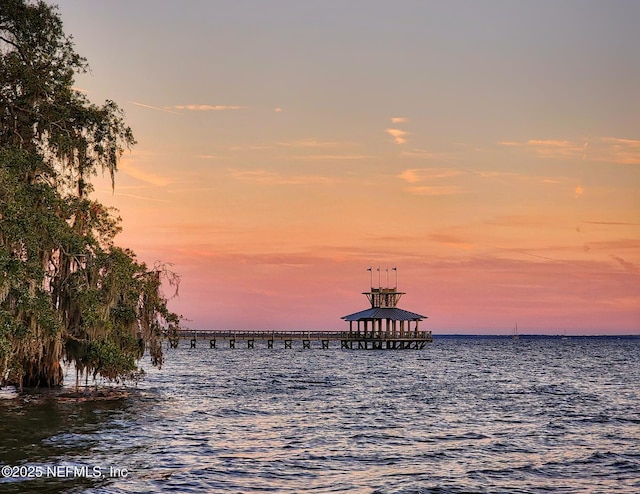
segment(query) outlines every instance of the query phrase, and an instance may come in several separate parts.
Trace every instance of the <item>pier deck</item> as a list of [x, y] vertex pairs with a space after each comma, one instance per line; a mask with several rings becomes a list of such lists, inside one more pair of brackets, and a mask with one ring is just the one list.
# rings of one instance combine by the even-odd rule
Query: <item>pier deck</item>
[[348, 350], [365, 349], [381, 350], [386, 349], [422, 349], [429, 343], [433, 341], [431, 331], [371, 331], [367, 332], [349, 331], [289, 331], [255, 330], [235, 331], [231, 330], [193, 331], [184, 330], [178, 332], [177, 337], [169, 338], [170, 346], [176, 348], [180, 340], [189, 340], [191, 348], [195, 348], [198, 341], [209, 342], [209, 348], [217, 348], [219, 342], [223, 342], [230, 348], [236, 348], [239, 341], [246, 348], [255, 348], [255, 341], [265, 342], [267, 348], [274, 348], [274, 342], [283, 343], [284, 348], [293, 348], [294, 342], [302, 343], [302, 348], [312, 349], [312, 341], [318, 347], [318, 341], [323, 349], [329, 349], [331, 342], [338, 342], [339, 348]]

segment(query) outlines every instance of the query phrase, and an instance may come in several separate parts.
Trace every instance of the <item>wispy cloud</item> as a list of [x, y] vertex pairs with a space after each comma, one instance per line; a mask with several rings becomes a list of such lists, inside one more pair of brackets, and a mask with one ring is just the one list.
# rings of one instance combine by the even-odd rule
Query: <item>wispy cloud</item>
[[[280, 149], [283, 154], [282, 159], [310, 159], [323, 160], [336, 159], [349, 160], [369, 158], [371, 156], [358, 153], [354, 151], [359, 148], [360, 144], [352, 141], [346, 141], [324, 140], [312, 138], [305, 138], [303, 139], [296, 139], [271, 143], [240, 145], [231, 146], [226, 150], [233, 152], [262, 151]], [[324, 154], [294, 155], [288, 154], [297, 150], [300, 153], [312, 153], [315, 149], [319, 152], [324, 151]], [[201, 157], [205, 157], [216, 158], [217, 156], [202, 155]]]
[[412, 185], [406, 188], [411, 193], [415, 195], [430, 196], [439, 196], [459, 194], [466, 192], [462, 187], [456, 184], [447, 183], [447, 180], [464, 174], [461, 170], [454, 168], [413, 168], [404, 170], [396, 177]]
[[640, 164], [640, 140], [614, 137], [590, 137], [580, 142], [567, 140], [545, 139], [532, 139], [524, 142], [510, 141], [500, 141], [499, 145], [507, 147], [520, 147], [531, 151], [543, 158], [568, 158], [602, 162], [608, 162], [622, 164]]
[[280, 146], [289, 147], [314, 148], [333, 148], [351, 145], [353, 145], [353, 143], [334, 141], [324, 141], [310, 138], [308, 139], [304, 139], [289, 141], [284, 141], [276, 143]]
[[392, 137], [393, 137], [395, 143], [401, 145], [401, 144], [405, 144], [408, 140], [404, 137], [409, 134], [408, 132], [401, 129], [393, 128], [388, 128], [384, 131], [388, 134]]
[[293, 176], [283, 175], [261, 169], [254, 170], [231, 170], [232, 177], [238, 180], [243, 180], [272, 185], [297, 185], [320, 184], [328, 184], [334, 181], [328, 177], [315, 175], [295, 175]]
[[606, 137], [601, 140], [610, 146], [610, 151], [614, 162], [622, 164], [640, 164], [640, 140], [636, 139], [626, 139], [611, 137]]
[[583, 156], [584, 146], [585, 145], [566, 140], [540, 139], [533, 139], [525, 142], [503, 141], [497, 144], [509, 147], [523, 147], [530, 150], [539, 156], [545, 158], [570, 157], [574, 158]]
[[190, 104], [186, 105], [174, 105], [168, 108], [177, 110], [198, 111], [219, 111], [238, 110], [245, 109], [245, 106], [229, 105], [219, 105], [197, 104]]
[[171, 203], [172, 201], [170, 200], [151, 197], [138, 195], [133, 194], [123, 193], [116, 191], [114, 195], [123, 197], [127, 197], [145, 201], [156, 202], [167, 203]]
[[303, 160], [323, 160], [327, 161], [332, 160], [360, 160], [370, 158], [372, 157], [368, 155], [364, 155], [346, 154], [342, 155], [334, 154], [330, 155], [326, 154], [327, 155], [305, 155], [291, 156], [290, 159]]
[[448, 178], [458, 176], [462, 174], [462, 171], [458, 169], [448, 168], [415, 168], [411, 169], [407, 169], [401, 172], [397, 177], [409, 183], [416, 183]]
[[[475, 177], [507, 185], [512, 185], [517, 183], [532, 184], [539, 184], [547, 187], [559, 185], [567, 188], [569, 183], [576, 180], [565, 177], [553, 177], [533, 175], [526, 175], [517, 173], [488, 170], [478, 170], [454, 165], [447, 167], [437, 167], [411, 168], [403, 170], [397, 177], [412, 185], [421, 187], [415, 187], [408, 189], [416, 194], [444, 194], [448, 191], [452, 193], [459, 193], [464, 192], [464, 187], [433, 189], [433, 186], [442, 186], [445, 181], [449, 180], [446, 184], [451, 185], [450, 179], [457, 177], [464, 178], [467, 183]], [[577, 198], [585, 191], [580, 185], [572, 189], [566, 191], [572, 190]]]
[[131, 177], [156, 187], [164, 187], [174, 182], [171, 178], [148, 172], [138, 167], [134, 163], [134, 159], [130, 158], [124, 158], [119, 165], [118, 170]]
[[617, 226], [636, 226], [640, 225], [640, 223], [623, 222], [609, 221], [586, 221], [583, 223], [590, 224], [598, 225]]
[[282, 159], [305, 160], [359, 160], [368, 158], [371, 156], [349, 152], [341, 152], [342, 149], [358, 146], [358, 143], [346, 141], [336, 141], [320, 140], [311, 138], [302, 139], [287, 141], [281, 141], [276, 143], [277, 146], [284, 148], [298, 149], [302, 152], [314, 150], [331, 150], [331, 153], [319, 154], [305, 154], [283, 156]]
[[196, 156], [197, 158], [207, 160], [214, 160], [229, 159], [229, 157], [227, 156], [214, 155], [206, 154], [201, 154]]
[[520, 227], [524, 226], [529, 227], [547, 227], [552, 222], [547, 216], [531, 215], [501, 215], [485, 221], [485, 223], [491, 225], [512, 227], [513, 226]]
[[175, 105], [160, 107], [142, 103], [133, 101], [128, 102], [132, 104], [141, 107], [174, 114], [182, 114], [183, 111], [222, 111], [239, 110], [247, 108], [246, 106], [232, 105], [220, 105], [198, 104]]
[[593, 241], [589, 243], [594, 249], [596, 248], [600, 250], [616, 250], [614, 251], [627, 250], [633, 251], [637, 254], [640, 253], [640, 239], [632, 238], [625, 239], [617, 239], [611, 240]]
[[[401, 145], [407, 142], [406, 136], [410, 133], [404, 130], [394, 127], [385, 129], [385, 132], [391, 136], [396, 144]], [[391, 124], [402, 124], [408, 122], [408, 118], [400, 116], [391, 117]]]
[[640, 274], [640, 270], [637, 266], [632, 263], [625, 260], [624, 259], [614, 255], [610, 256], [617, 262], [628, 272], [634, 274]]
[[168, 113], [176, 114], [180, 114], [181, 113], [165, 108], [163, 108], [150, 105], [137, 102], [133, 101], [129, 101], [130, 104], [141, 107], [151, 109]]
[[453, 247], [467, 249], [471, 249], [475, 246], [473, 244], [457, 236], [446, 233], [435, 233], [427, 235], [431, 241]]
[[[478, 170], [469, 168], [464, 168], [464, 170], [474, 174], [483, 178], [506, 184], [516, 182], [550, 185], [566, 185], [576, 180], [573, 178], [562, 176], [556, 176], [532, 175], [510, 172]], [[574, 193], [576, 193], [578, 189], [574, 189]]]
[[416, 195], [427, 196], [436, 196], [455, 195], [465, 193], [465, 191], [462, 187], [453, 185], [447, 186], [413, 186], [408, 188], [409, 192]]
[[274, 146], [267, 144], [255, 144], [246, 146], [238, 145], [232, 146], [227, 149], [230, 151], [236, 152], [241, 151], [262, 151], [270, 149], [273, 149]]
[[442, 156], [440, 154], [436, 154], [430, 151], [421, 149], [413, 149], [409, 150], [403, 150], [401, 153], [402, 156], [422, 158], [429, 159], [438, 157]]

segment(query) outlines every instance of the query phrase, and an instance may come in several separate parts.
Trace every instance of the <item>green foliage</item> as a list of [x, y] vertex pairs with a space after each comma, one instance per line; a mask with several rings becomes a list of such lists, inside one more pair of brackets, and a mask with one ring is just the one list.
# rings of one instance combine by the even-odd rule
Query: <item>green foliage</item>
[[109, 100], [102, 106], [94, 105], [72, 87], [74, 73], [86, 70], [86, 61], [75, 53], [71, 39], [64, 34], [61, 21], [55, 9], [42, 2], [4, 0], [0, 6], [0, 380], [29, 385], [61, 385], [60, 360], [72, 361], [81, 372], [113, 379], [129, 375], [135, 371], [135, 362], [148, 350], [155, 365], [162, 364], [161, 338], [165, 331], [175, 332], [181, 319], [168, 310], [160, 288], [164, 279], [175, 285], [179, 278], [159, 265], [151, 269], [137, 261], [134, 252], [114, 246], [114, 237], [120, 231], [119, 220], [112, 210], [89, 198], [92, 177], [100, 170], [110, 172], [113, 181], [121, 153], [136, 142], [117, 105]]
[[94, 375], [98, 372], [105, 377], [112, 379], [116, 379], [119, 377], [127, 377], [137, 369], [133, 355], [120, 347], [111, 340], [104, 339], [93, 342], [89, 345], [87, 359], [90, 365], [94, 370]]

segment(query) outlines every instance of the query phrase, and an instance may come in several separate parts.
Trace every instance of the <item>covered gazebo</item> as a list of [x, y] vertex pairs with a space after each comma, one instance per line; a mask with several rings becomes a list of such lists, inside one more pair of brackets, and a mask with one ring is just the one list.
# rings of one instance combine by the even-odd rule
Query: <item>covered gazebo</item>
[[[404, 292], [397, 291], [397, 287], [390, 288], [372, 287], [369, 292], [363, 292], [367, 297], [371, 305], [370, 308], [351, 314], [342, 317], [342, 319], [349, 322], [349, 334], [348, 339], [352, 341], [364, 342], [364, 347], [368, 348], [367, 342], [372, 341], [372, 348], [383, 348], [382, 343], [375, 343], [386, 341], [386, 348], [423, 348], [425, 343], [432, 340], [431, 332], [420, 331], [419, 322], [428, 317], [423, 315], [405, 310], [397, 307], [397, 303]], [[417, 343], [412, 347], [411, 342]]]

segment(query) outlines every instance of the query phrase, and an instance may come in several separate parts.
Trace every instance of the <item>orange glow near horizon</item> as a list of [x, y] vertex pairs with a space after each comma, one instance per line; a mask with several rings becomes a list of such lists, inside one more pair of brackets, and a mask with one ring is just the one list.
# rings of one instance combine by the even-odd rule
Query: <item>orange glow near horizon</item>
[[[287, 11], [282, 3], [248, 12], [232, 2], [218, 5], [166, 3], [154, 13], [116, 3], [87, 5], [73, 0], [61, 0], [60, 10], [67, 32], [73, 34], [78, 51], [88, 59], [93, 71], [75, 81], [94, 103], [109, 98], [121, 104], [140, 144], [123, 155], [113, 193], [108, 178], [95, 177], [95, 198], [120, 210], [124, 230], [117, 243], [132, 248], [144, 262], [168, 261], [182, 277], [179, 295], [169, 306], [186, 318], [185, 326], [200, 329], [343, 329], [341, 316], [367, 307], [368, 267], [398, 267], [399, 288], [406, 293], [399, 306], [429, 316], [424, 325], [436, 333], [510, 334], [516, 322], [521, 333], [582, 334], [640, 334], [640, 151], [637, 47], [640, 34], [630, 22], [640, 7], [628, 4], [618, 12], [602, 3], [589, 12], [562, 6], [486, 4], [481, 13], [442, 4], [407, 3], [402, 10], [374, 0], [366, 18], [352, 5], [312, 5]], [[181, 35], [165, 39], [168, 25]], [[590, 44], [595, 31], [607, 42]]]

